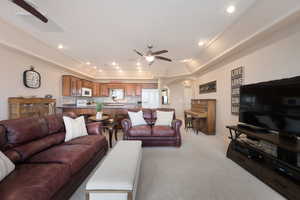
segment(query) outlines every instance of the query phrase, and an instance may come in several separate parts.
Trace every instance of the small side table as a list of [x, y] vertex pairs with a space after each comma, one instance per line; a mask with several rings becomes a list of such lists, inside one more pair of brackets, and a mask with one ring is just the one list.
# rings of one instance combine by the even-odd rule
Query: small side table
[[96, 122], [102, 122], [102, 129], [104, 130], [108, 130], [109, 134], [109, 144], [111, 149], [112, 147], [112, 140], [113, 134], [115, 134], [115, 138], [116, 142], [118, 140], [117, 135], [117, 123], [112, 119], [108, 116], [104, 116], [100, 119], [96, 119], [96, 116], [91, 116], [93, 117], [89, 117], [89, 120]]

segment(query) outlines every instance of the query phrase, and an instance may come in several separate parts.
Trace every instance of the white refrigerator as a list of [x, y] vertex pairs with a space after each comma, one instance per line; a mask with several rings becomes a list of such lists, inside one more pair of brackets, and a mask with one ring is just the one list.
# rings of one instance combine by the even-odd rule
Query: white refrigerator
[[142, 107], [145, 108], [158, 108], [160, 107], [159, 104], [160, 106], [159, 90], [157, 89], [142, 89]]

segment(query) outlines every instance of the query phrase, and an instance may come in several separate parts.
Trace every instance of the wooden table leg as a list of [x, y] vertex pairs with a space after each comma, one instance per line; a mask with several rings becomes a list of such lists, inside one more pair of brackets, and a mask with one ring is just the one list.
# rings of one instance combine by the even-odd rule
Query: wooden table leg
[[118, 141], [118, 134], [117, 136], [118, 132], [118, 129], [116, 127], [115, 132], [115, 140]]
[[112, 147], [112, 141], [113, 133], [113, 129], [109, 128], [109, 143], [111, 149]]

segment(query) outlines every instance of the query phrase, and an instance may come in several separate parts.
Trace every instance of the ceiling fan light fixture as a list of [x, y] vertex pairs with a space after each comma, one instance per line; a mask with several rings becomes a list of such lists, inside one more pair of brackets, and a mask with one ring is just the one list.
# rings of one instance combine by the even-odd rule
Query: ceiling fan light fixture
[[154, 61], [155, 59], [155, 57], [150, 55], [151, 56], [146, 56], [145, 59], [148, 60], [146, 61], [150, 63]]

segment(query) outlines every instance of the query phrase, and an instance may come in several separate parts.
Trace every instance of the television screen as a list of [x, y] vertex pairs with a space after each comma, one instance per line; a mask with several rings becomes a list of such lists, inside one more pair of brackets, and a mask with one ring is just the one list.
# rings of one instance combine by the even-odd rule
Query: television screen
[[249, 85], [241, 86], [240, 97], [240, 108], [239, 121], [243, 123], [258, 127], [277, 131], [282, 133], [293, 134], [300, 136], [300, 77], [295, 77], [295, 78], [272, 81]]

